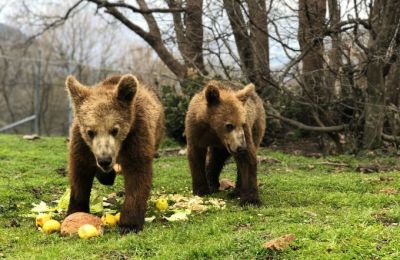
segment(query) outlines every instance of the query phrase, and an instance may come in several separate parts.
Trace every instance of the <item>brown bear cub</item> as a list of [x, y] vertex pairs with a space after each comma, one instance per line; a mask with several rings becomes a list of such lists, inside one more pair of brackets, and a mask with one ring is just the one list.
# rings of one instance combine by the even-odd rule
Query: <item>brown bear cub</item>
[[217, 192], [219, 187], [219, 176], [226, 160], [232, 155], [236, 161], [237, 169], [237, 180], [236, 187], [229, 197], [240, 197], [242, 205], [250, 204], [261, 205], [258, 192], [256, 172], [257, 172], [257, 163], [256, 152], [262, 140], [265, 130], [265, 113], [262, 102], [255, 91], [254, 85], [250, 84], [239, 90], [234, 90], [233, 87], [218, 81], [210, 81], [203, 89], [192, 98], [186, 115], [185, 130], [187, 141], [188, 158], [191, 172], [193, 193], [200, 196]]
[[163, 108], [155, 93], [145, 86], [139, 83], [135, 76], [129, 74], [122, 76], [114, 76], [106, 79], [94, 87], [87, 87], [78, 82], [73, 76], [69, 76], [66, 81], [66, 86], [73, 104], [75, 118], [70, 133], [69, 156], [69, 176], [71, 188], [70, 202], [67, 214], [78, 212], [89, 212], [89, 200], [93, 181], [95, 176], [102, 184], [113, 185], [116, 174], [112, 167], [117, 163], [121, 165], [124, 179], [125, 193], [125, 199], [121, 211], [121, 217], [119, 225], [121, 233], [141, 231], [143, 227], [147, 202], [150, 192], [152, 180], [152, 162], [164, 133], [164, 119]]

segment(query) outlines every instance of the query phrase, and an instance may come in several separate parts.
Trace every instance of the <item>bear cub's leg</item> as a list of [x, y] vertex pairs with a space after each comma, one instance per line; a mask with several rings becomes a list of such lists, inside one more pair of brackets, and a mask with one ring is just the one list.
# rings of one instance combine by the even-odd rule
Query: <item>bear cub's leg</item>
[[188, 144], [188, 153], [189, 165], [191, 170], [192, 178], [192, 187], [194, 195], [202, 196], [210, 194], [210, 190], [207, 181], [205, 169], [206, 157], [207, 152], [207, 148], [203, 147], [192, 146]]
[[[94, 173], [93, 173], [95, 169], [88, 167], [81, 166], [74, 169], [70, 169], [71, 191], [69, 204], [68, 208], [67, 215], [71, 214], [75, 212], [85, 212], [89, 213], [89, 209], [90, 195], [93, 182], [94, 178]], [[80, 168], [79, 171], [77, 168]]]
[[253, 205], [257, 206], [261, 205], [261, 201], [259, 197], [257, 182], [257, 164], [256, 151], [255, 147], [250, 146], [244, 153], [236, 155], [235, 158], [238, 169], [238, 173], [240, 176], [240, 184], [239, 188], [240, 194], [240, 203], [242, 206], [247, 205]]
[[119, 225], [119, 229], [122, 234], [133, 232], [137, 233], [143, 229], [143, 228], [147, 206], [147, 201], [150, 195], [152, 176], [152, 158], [135, 159], [136, 163], [122, 164], [124, 171], [125, 197], [121, 212], [121, 219]]
[[208, 158], [208, 163], [207, 161], [206, 171], [207, 179], [209, 186], [211, 194], [219, 191], [220, 182], [219, 184], [219, 177], [225, 163], [225, 162], [230, 155], [228, 151], [224, 148], [209, 147]]
[[235, 188], [229, 193], [228, 194], [228, 198], [232, 199], [240, 197], [241, 178], [241, 176], [238, 168], [237, 170], [237, 175]]

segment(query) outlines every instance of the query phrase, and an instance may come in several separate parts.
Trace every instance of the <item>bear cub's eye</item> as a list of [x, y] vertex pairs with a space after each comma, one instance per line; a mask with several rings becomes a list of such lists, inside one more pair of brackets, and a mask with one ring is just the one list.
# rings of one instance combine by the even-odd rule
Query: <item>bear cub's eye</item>
[[110, 134], [115, 137], [118, 133], [119, 131], [120, 130], [116, 127], [114, 127], [110, 130]]
[[95, 131], [91, 130], [87, 130], [87, 135], [92, 139], [95, 137], [96, 133]]
[[225, 126], [226, 130], [229, 132], [235, 129], [235, 126], [233, 124], [229, 123], [228, 122]]

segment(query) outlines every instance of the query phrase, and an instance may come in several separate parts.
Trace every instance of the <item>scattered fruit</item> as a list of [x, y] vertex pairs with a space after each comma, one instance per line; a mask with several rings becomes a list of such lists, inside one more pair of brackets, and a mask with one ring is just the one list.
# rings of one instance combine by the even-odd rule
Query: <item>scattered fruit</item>
[[37, 227], [43, 227], [44, 223], [51, 219], [51, 215], [47, 214], [38, 214], [40, 215], [36, 216], [35, 223]]
[[113, 227], [116, 226], [117, 222], [117, 220], [114, 215], [110, 214], [106, 214], [104, 215], [103, 215], [101, 219], [104, 225], [109, 227]]
[[98, 231], [96, 228], [96, 227], [90, 224], [86, 224], [82, 226], [78, 229], [78, 234], [80, 238], [87, 239], [92, 237], [96, 237], [100, 235], [99, 229]]
[[117, 225], [120, 221], [120, 212], [118, 212], [118, 213], [114, 215], [114, 217], [116, 221]]
[[160, 198], [156, 200], [155, 205], [158, 210], [163, 211], [167, 210], [169, 205], [168, 206], [168, 202], [167, 200], [163, 198]]
[[49, 234], [60, 231], [61, 224], [58, 221], [50, 219], [51, 220], [46, 221], [43, 226], [42, 231], [47, 234]]
[[103, 226], [102, 220], [98, 217], [94, 215], [88, 213], [80, 212], [76, 212], [66, 217], [63, 222], [61, 226], [61, 235], [73, 235], [78, 233], [78, 229], [82, 226], [86, 224], [90, 224], [96, 227], [97, 230], [101, 233], [102, 233], [102, 224]]

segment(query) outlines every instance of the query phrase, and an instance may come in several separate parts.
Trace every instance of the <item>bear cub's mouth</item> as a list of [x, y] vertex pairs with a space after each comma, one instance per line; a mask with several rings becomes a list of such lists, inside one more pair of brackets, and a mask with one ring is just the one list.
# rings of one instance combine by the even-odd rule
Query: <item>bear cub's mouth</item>
[[111, 166], [104, 168], [103, 167], [98, 165], [98, 169], [99, 167], [101, 171], [105, 173], [110, 173], [113, 169], [113, 167]]

